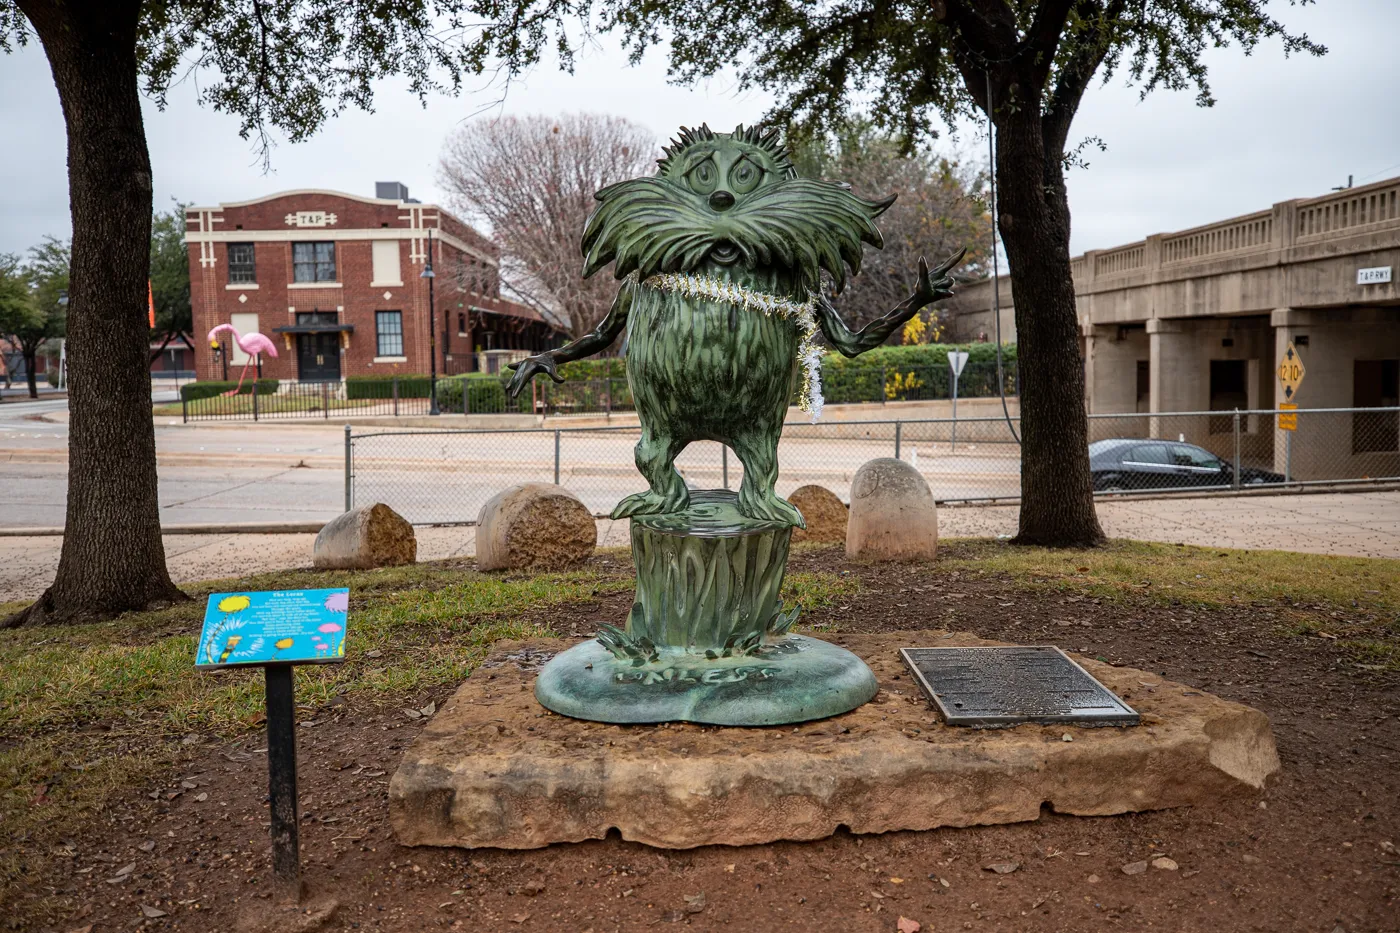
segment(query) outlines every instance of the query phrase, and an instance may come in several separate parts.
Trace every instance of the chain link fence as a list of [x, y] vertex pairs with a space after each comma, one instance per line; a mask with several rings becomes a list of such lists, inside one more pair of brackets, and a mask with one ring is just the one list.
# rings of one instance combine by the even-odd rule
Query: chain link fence
[[[1102, 495], [1223, 491], [1323, 484], [1346, 485], [1400, 480], [1400, 408], [1297, 410], [1295, 431], [1281, 430], [1275, 411], [1090, 415], [1090, 454], [1096, 492]], [[559, 483], [570, 489], [596, 514], [607, 515], [620, 498], [647, 488], [632, 460], [640, 429], [628, 427], [494, 431], [381, 431], [346, 434], [346, 507], [382, 501], [416, 524], [472, 522], [489, 498], [508, 486], [526, 482]], [[895, 456], [916, 466], [940, 503], [1013, 502], [1021, 491], [1018, 417], [803, 423], [787, 424], [779, 449], [779, 494], [787, 495], [806, 483], [825, 486], [846, 501], [855, 470], [870, 459]], [[690, 444], [675, 464], [692, 488], [739, 488], [744, 470], [734, 454], [715, 441]]]

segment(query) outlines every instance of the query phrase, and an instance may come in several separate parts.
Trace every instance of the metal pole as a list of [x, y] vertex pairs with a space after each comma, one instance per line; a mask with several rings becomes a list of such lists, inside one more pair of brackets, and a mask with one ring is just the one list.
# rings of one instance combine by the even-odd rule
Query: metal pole
[[344, 428], [344, 493], [345, 511], [349, 512], [352, 508], [352, 430], [351, 425], [346, 424]]
[[398, 376], [394, 375], [392, 382], [393, 414], [396, 418], [399, 414], [399, 385]]
[[273, 873], [282, 899], [298, 902], [301, 896], [301, 876], [299, 860], [299, 811], [297, 795], [297, 774], [293, 669], [290, 664], [278, 664], [265, 666], [265, 706], [267, 727], [270, 819]]
[[187, 423], [189, 419], [188, 416], [188, 400], [185, 393], [181, 392], [182, 418], [182, 423]]
[[955, 452], [956, 446], [957, 410], [958, 394], [959, 374], [954, 370], [952, 385], [952, 417], [953, 421], [951, 431], [951, 441], [950, 450]]
[[722, 443], [721, 447], [722, 455], [722, 488], [729, 489], [729, 475], [728, 452], [728, 447]]
[[901, 421], [895, 421], [895, 459], [901, 459], [901, 445], [902, 423]]
[[252, 390], [252, 400], [253, 420], [256, 422], [259, 418], [258, 384], [256, 378]]
[[429, 327], [430, 387], [430, 393], [429, 416], [436, 416], [440, 414], [438, 404], [436, 386], [437, 374], [435, 338], [435, 319], [434, 286], [435, 274], [432, 263], [432, 242], [431, 227], [427, 232], [427, 249], [425, 270], [421, 277], [427, 277], [429, 284]]
[[1233, 462], [1234, 472], [1232, 485], [1235, 490], [1239, 490], [1241, 483], [1241, 418], [1240, 411], [1237, 407], [1234, 411], [1233, 423], [1234, 443], [1234, 455]]
[[558, 430], [554, 430], [554, 459], [553, 480], [555, 485], [559, 485], [560, 477], [560, 462], [561, 432]]
[[1287, 431], [1285, 438], [1285, 483], [1291, 482], [1291, 452], [1293, 431]]
[[321, 390], [323, 413], [323, 418], [328, 420], [329, 414], [329, 402], [328, 383], [322, 381], [321, 386]]

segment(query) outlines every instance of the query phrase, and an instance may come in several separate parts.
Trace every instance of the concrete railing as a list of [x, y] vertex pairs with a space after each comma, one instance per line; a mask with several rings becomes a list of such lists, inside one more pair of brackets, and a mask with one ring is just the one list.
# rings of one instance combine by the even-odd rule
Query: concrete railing
[[1200, 260], [1216, 255], [1268, 248], [1273, 242], [1273, 210], [1266, 210], [1241, 218], [1236, 218], [1173, 234], [1163, 236], [1161, 240], [1161, 260], [1163, 264]]
[[[1091, 250], [1071, 260], [1077, 293], [1091, 293], [1165, 281], [1185, 279], [1220, 271], [1219, 262], [1233, 263], [1232, 271], [1293, 261], [1297, 258], [1317, 258], [1318, 244], [1326, 244], [1328, 255], [1339, 240], [1339, 252], [1362, 252], [1400, 244], [1400, 178], [1392, 178], [1372, 185], [1348, 189], [1316, 198], [1280, 202], [1271, 208], [1182, 231], [1149, 236], [1143, 240], [1102, 251]], [[1363, 242], [1376, 234], [1382, 234], [1378, 243]], [[1294, 258], [1290, 251], [1302, 249], [1306, 255]]]
[[1296, 218], [1294, 228], [1296, 238], [1301, 241], [1358, 233], [1382, 224], [1400, 224], [1400, 179], [1393, 179], [1376, 185], [1346, 190], [1336, 194], [1295, 202]]
[[1095, 254], [1092, 268], [1095, 276], [1109, 276], [1137, 270], [1143, 267], [1146, 261], [1145, 244], [1141, 242]]

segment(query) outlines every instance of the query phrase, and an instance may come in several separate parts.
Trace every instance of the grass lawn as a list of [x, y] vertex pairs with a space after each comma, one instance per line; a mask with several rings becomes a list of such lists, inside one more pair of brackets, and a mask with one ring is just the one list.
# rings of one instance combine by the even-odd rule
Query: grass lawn
[[[192, 661], [206, 593], [222, 590], [351, 587], [350, 628], [344, 664], [300, 668], [297, 678], [297, 703], [313, 710], [332, 702], [393, 709], [430, 690], [462, 681], [497, 640], [592, 631], [601, 615], [599, 599], [623, 599], [633, 583], [626, 550], [603, 552], [584, 570], [562, 574], [507, 576], [478, 574], [466, 563], [431, 564], [364, 572], [293, 571], [187, 586], [193, 601], [160, 611], [127, 615], [99, 625], [0, 631], [0, 906], [14, 902], [18, 883], [62, 855], [62, 843], [100, 814], [112, 796], [142, 787], [209, 740], [251, 733], [262, 722], [262, 684], [259, 672], [195, 672]], [[1142, 605], [1267, 608], [1281, 620], [1281, 638], [1328, 638], [1369, 669], [1400, 671], [1400, 574], [1394, 561], [1272, 552], [1248, 552], [1124, 542], [1088, 552], [1058, 552], [973, 540], [945, 542], [923, 581], [945, 587], [970, 575], [1003, 577], [1032, 600], [1071, 595]], [[790, 573], [784, 595], [810, 611], [859, 601], [861, 568], [853, 563], [850, 570]], [[20, 607], [0, 605], [0, 616]]]

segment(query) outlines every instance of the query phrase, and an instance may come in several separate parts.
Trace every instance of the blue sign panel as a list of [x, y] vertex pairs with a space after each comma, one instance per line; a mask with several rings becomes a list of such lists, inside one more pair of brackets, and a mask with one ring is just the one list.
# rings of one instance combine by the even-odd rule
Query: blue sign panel
[[284, 663], [321, 663], [343, 661], [349, 588], [217, 593], [209, 597], [195, 666], [203, 668]]

